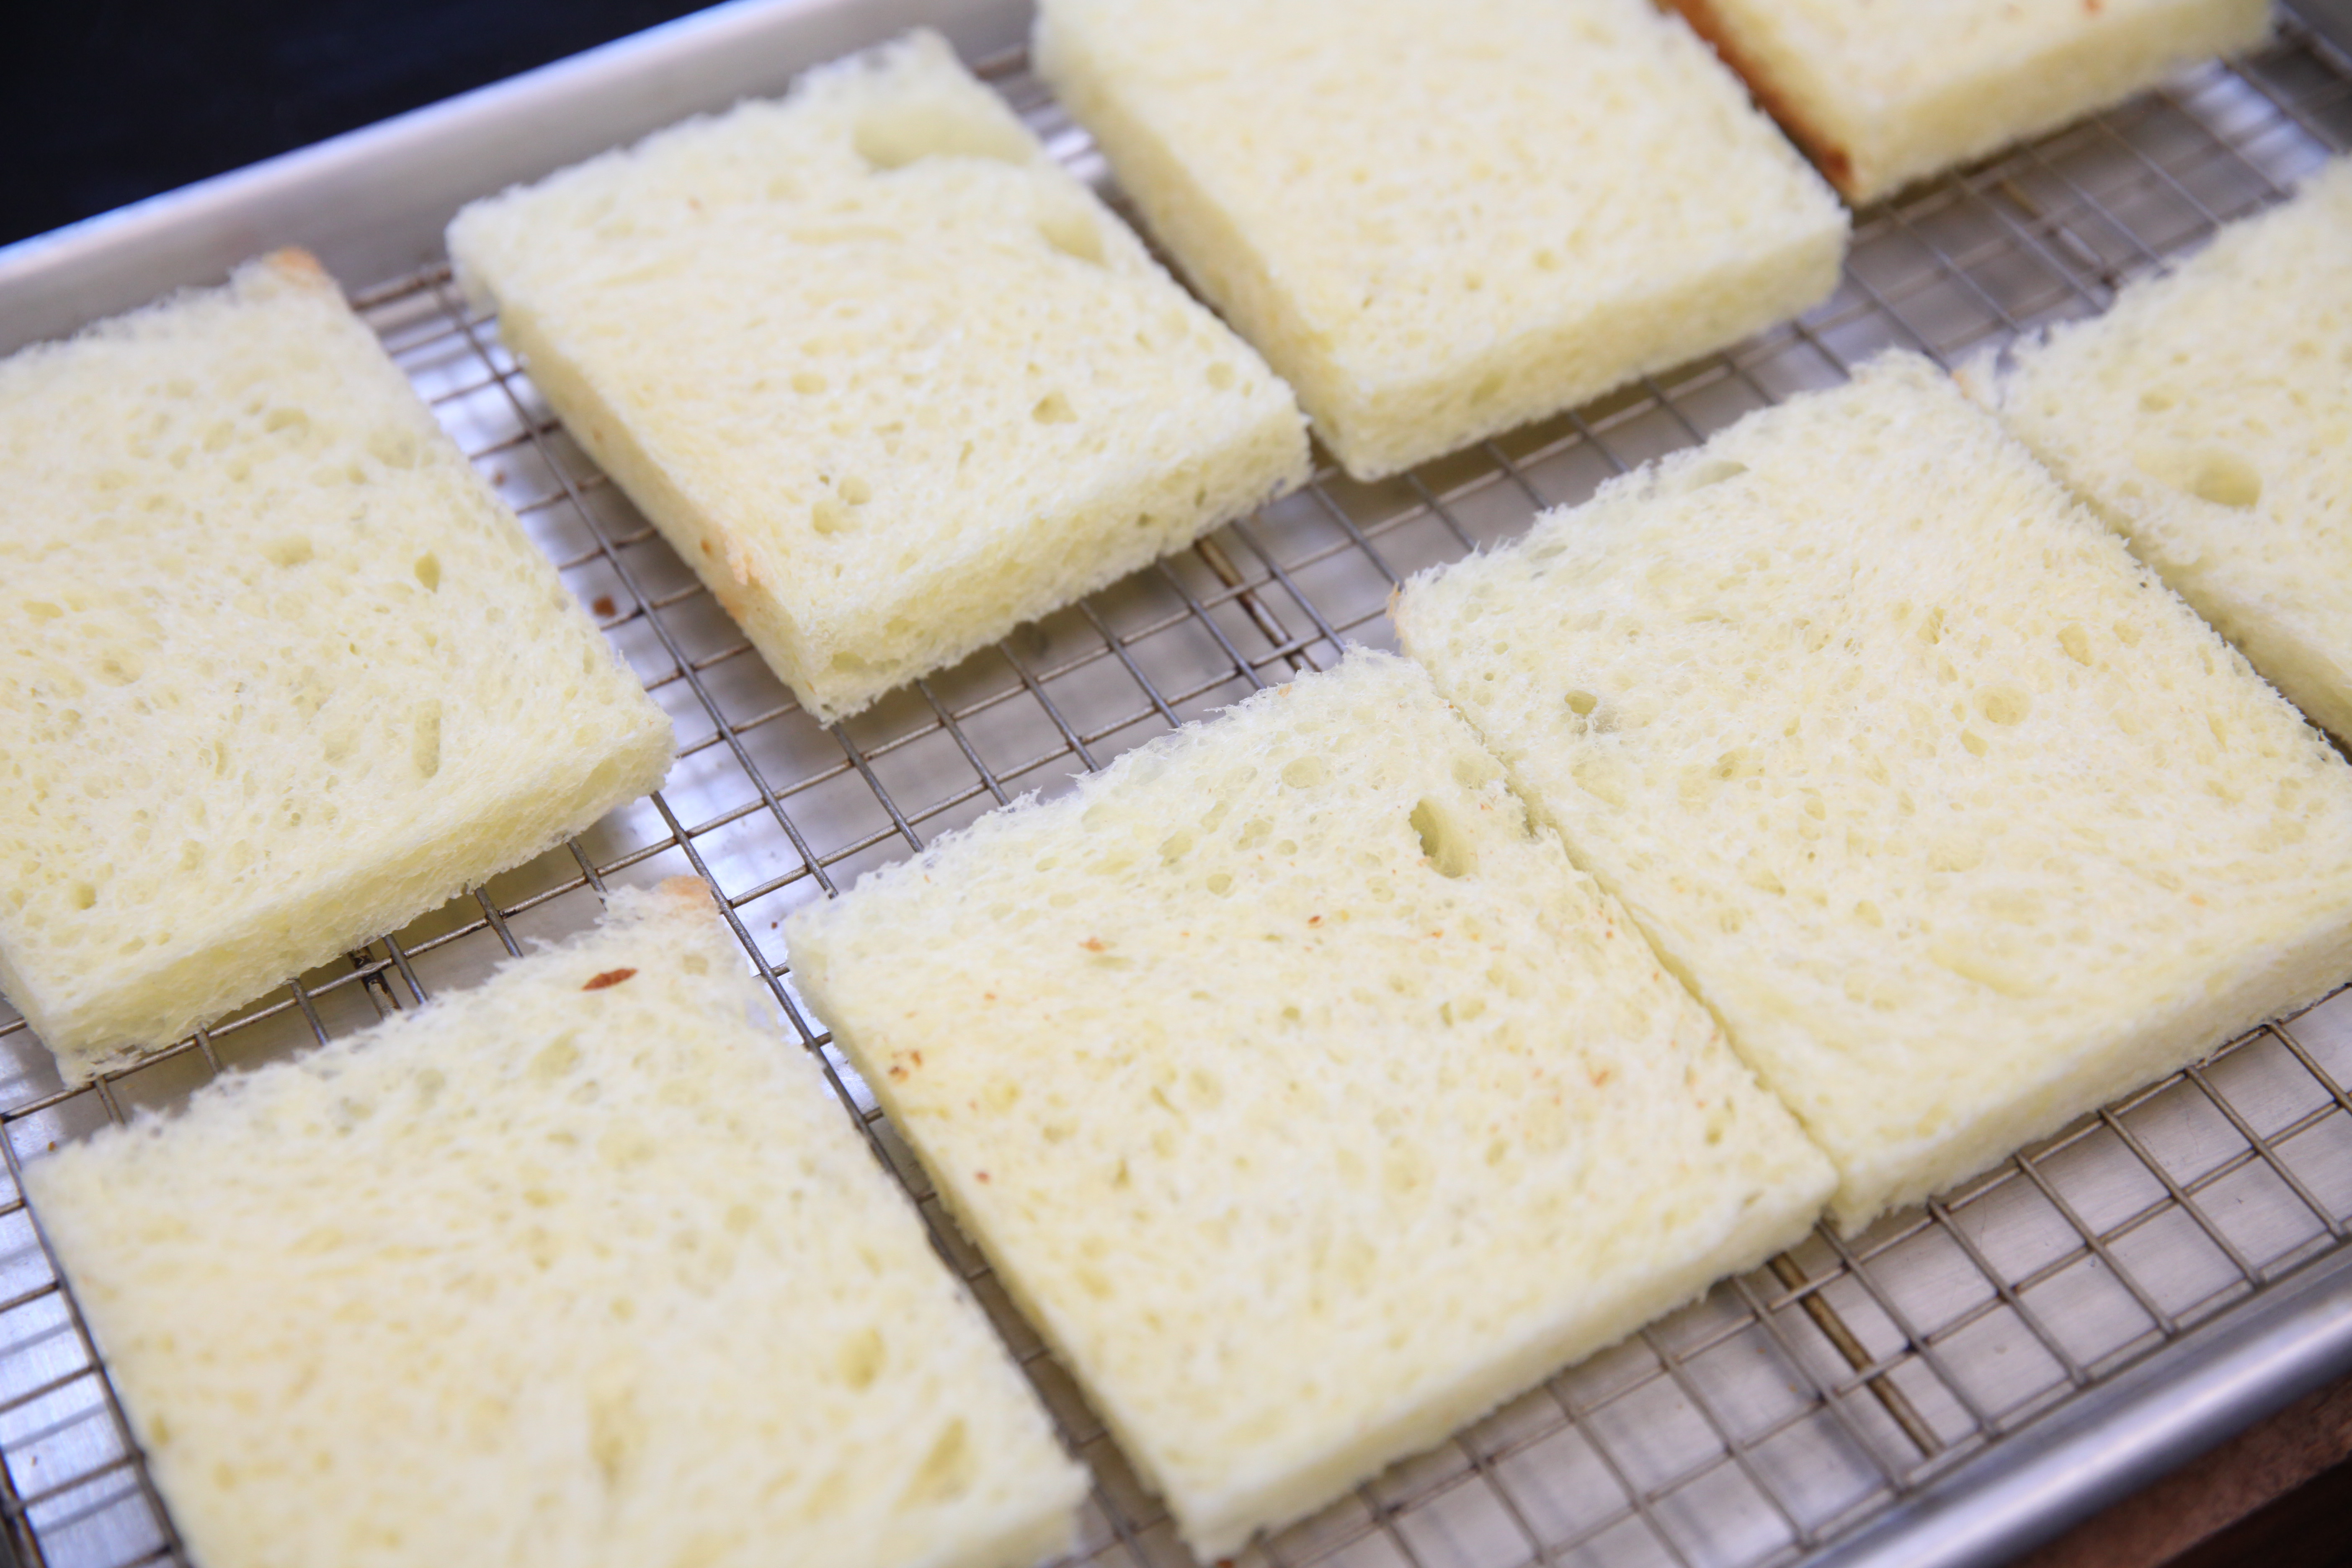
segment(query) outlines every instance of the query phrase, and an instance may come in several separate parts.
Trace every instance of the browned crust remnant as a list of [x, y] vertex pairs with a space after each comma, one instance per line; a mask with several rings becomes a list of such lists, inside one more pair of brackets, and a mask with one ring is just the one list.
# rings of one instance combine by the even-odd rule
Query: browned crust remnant
[[1712, 0], [1664, 0], [1684, 16], [1695, 33], [1709, 44], [1727, 66], [1745, 81], [1759, 106], [1781, 126], [1850, 202], [1855, 199], [1851, 153], [1808, 120], [1798, 105], [1770, 76], [1761, 63], [1738, 46]]
[[634, 968], [625, 967], [599, 973], [581, 987], [583, 992], [593, 992], [618, 984], [633, 977], [638, 972]]
[[272, 268], [311, 286], [323, 285], [332, 286], [331, 277], [313, 254], [302, 247], [285, 247], [268, 254], [265, 260]]

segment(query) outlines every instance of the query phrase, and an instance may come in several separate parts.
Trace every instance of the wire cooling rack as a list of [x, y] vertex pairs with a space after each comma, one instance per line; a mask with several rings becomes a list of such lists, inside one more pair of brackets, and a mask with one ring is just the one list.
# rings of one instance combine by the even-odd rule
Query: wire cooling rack
[[[1150, 736], [1366, 644], [1387, 646], [1386, 595], [1408, 574], [1523, 531], [1538, 507], [1581, 500], [1600, 481], [1900, 344], [1952, 363], [2045, 321], [2099, 310], [2120, 283], [2265, 205], [2352, 137], [2352, 63], [2290, 24], [2277, 43], [1860, 216], [1843, 288], [1804, 320], [1581, 409], [1372, 486], [1320, 468], [1313, 486], [829, 730], [802, 712], [677, 558], [571, 441], [485, 320], [468, 311], [441, 268], [384, 284], [356, 301], [419, 390], [509, 500], [676, 722], [682, 753], [665, 788], [555, 850], [136, 1068], [67, 1091], [23, 1022], [0, 1003], [0, 1116], [10, 1183], [0, 1208], [0, 1542], [29, 1563], [92, 1568], [184, 1561], [67, 1289], [13, 1183], [24, 1159], [141, 1107], [172, 1105], [215, 1073], [300, 1050], [479, 977], [503, 956], [593, 923], [603, 888], [692, 873], [710, 883], [799, 1030], [1030, 1373], [1096, 1481], [1075, 1563], [1159, 1568], [1190, 1560], [1083, 1401], [943, 1213], [907, 1150], [793, 991], [777, 931], [785, 914], [1027, 790], [1052, 792]], [[1845, 1241], [1825, 1231], [1245, 1552], [1253, 1568], [1503, 1568], [1556, 1563], [1761, 1568], [1831, 1549], [1979, 1458], [2266, 1291], [2352, 1257], [2352, 997], [2344, 993], [2077, 1123], [1963, 1187]], [[1100, 184], [1102, 161], [1014, 58], [986, 72], [1069, 165]]]

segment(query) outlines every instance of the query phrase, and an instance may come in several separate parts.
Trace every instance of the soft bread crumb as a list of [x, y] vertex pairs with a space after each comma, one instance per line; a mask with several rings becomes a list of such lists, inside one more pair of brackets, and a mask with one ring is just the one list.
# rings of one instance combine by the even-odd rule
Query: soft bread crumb
[[1494, 761], [1409, 663], [1359, 650], [1330, 674], [1311, 674], [1131, 752], [1061, 800], [1002, 811], [786, 922], [795, 979], [922, 1158], [935, 1183], [1205, 1561], [1297, 1514], [1804, 1234], [1832, 1181], [1826, 1163], [1725, 1047], [1714, 1024], [1546, 829], [1532, 829]]
[[1859, 204], [2125, 100], [2192, 62], [2254, 47], [2269, 35], [2270, 0], [1913, 0], [1893, 6], [1872, 0], [1665, 0], [1717, 47], [1850, 200]]
[[1057, 1450], [1042, 1409], [804, 1055], [778, 1037], [773, 1007], [698, 882], [675, 879], [651, 894], [616, 889], [603, 927], [504, 966], [489, 982], [289, 1062], [215, 1081], [171, 1119], [147, 1115], [28, 1164], [25, 1185], [90, 1323], [177, 1528], [206, 1568], [423, 1568], [483, 1562], [579, 1565], [855, 1563], [869, 1568], [1024, 1568], [1068, 1545], [1084, 1474]]
[[0, 363], [0, 984], [72, 1081], [183, 1036], [291, 974], [327, 961], [546, 848], [659, 784], [672, 754], [670, 726], [311, 257], [282, 250], [240, 268], [227, 289], [187, 293]]
[[826, 722], [1139, 567], [1307, 479], [1307, 447], [1297, 405], [1255, 354], [1173, 283], [1121, 222], [1066, 173], [934, 34], [923, 31], [812, 72], [782, 101], [750, 101], [466, 209], [449, 229], [449, 247], [467, 289], [499, 307], [500, 330], [577, 438], [659, 527], [810, 711]]
[[1701, 43], [1643, 0], [1044, 0], [1034, 50], [1041, 72], [1098, 142], [1158, 237], [1197, 287], [1293, 384], [1331, 452], [1359, 479], [1384, 476], [1729, 343], [1813, 305], [1834, 289], [1847, 233], [1843, 209]]
[[1393, 608], [1400, 637], [1510, 767], [1514, 782], [1724, 1020], [1736, 1047], [1840, 1165], [1835, 1215], [1849, 1228], [1970, 1174], [2071, 1119], [2324, 992], [2352, 972], [2352, 769], [2220, 639], [1924, 359], [1893, 354], [1864, 367], [1851, 384], [1755, 414], [1706, 443], [1605, 487], [1586, 507], [1547, 513], [1525, 542], [1413, 579]]
[[2336, 159], [2283, 206], [2224, 230], [2210, 247], [2168, 272], [2135, 281], [2104, 317], [2062, 327], [2013, 351], [2014, 367], [1987, 392], [2009, 428], [2131, 542], [2132, 547], [2315, 721], [2352, 740], [2352, 160]]

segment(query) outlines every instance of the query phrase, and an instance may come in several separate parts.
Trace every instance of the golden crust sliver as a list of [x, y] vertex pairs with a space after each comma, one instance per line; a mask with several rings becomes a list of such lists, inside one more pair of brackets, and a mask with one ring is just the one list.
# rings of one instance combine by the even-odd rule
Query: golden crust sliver
[[1042, 75], [1104, 150], [1121, 185], [1191, 280], [1297, 389], [1323, 441], [1354, 478], [1380, 478], [1736, 342], [1814, 305], [1834, 289], [1847, 234], [1844, 209], [1704, 46], [1643, 0], [1049, 0], [1040, 7], [1034, 53]]
[[2270, 0], [1665, 0], [1706, 36], [1849, 199], [1858, 205], [2121, 101], [2188, 64], [2256, 46], [2269, 34]]

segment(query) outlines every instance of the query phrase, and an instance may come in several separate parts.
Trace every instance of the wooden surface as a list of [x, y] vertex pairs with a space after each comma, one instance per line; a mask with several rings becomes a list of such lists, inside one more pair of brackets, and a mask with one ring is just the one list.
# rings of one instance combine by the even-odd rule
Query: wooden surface
[[2316, 1391], [2020, 1561], [2015, 1568], [2149, 1568], [2174, 1563], [2180, 1568], [2210, 1568], [2242, 1560], [2267, 1568], [2315, 1568], [2352, 1559], [2352, 1379]]

